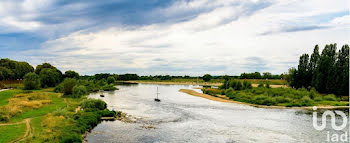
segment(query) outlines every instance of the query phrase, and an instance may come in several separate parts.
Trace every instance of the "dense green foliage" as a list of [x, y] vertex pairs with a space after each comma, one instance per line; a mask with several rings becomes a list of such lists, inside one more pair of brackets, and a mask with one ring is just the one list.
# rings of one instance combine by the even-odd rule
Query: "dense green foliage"
[[202, 77], [205, 82], [207, 82], [211, 80], [212, 78], [213, 77], [209, 74], [206, 74]]
[[37, 74], [33, 73], [27, 73], [24, 77], [24, 89], [28, 90], [39, 89], [40, 87], [40, 78]]
[[59, 72], [57, 72], [57, 70], [49, 68], [45, 68], [41, 70], [39, 75], [41, 79], [41, 86], [44, 87], [54, 87], [61, 82], [61, 76]]
[[322, 93], [333, 93], [340, 96], [349, 96], [349, 45], [344, 45], [337, 53], [336, 48], [337, 50], [336, 44], [329, 44], [331, 45], [326, 45], [320, 56], [319, 49], [318, 45], [316, 45], [310, 59], [308, 54], [303, 54], [300, 58], [299, 62], [298, 69], [293, 68], [289, 70], [290, 77], [288, 80], [291, 86], [297, 88], [303, 88], [301, 87], [309, 88], [314, 87], [318, 91]]
[[74, 86], [72, 92], [72, 97], [75, 98], [79, 98], [83, 96], [88, 94], [86, 87], [82, 85], [76, 85], [78, 86]]
[[77, 80], [72, 78], [66, 78], [61, 84], [61, 85], [57, 86], [60, 88], [60, 86], [63, 88], [59, 90], [63, 91], [61, 90], [63, 89], [64, 96], [65, 95], [71, 95], [73, 93], [73, 89], [77, 84]]
[[103, 110], [107, 108], [107, 104], [103, 101], [100, 99], [85, 99], [87, 100], [83, 100], [80, 105], [82, 109], [83, 108], [84, 110], [88, 110], [91, 109], [89, 110], [93, 109], [92, 110], [96, 109]]
[[[255, 88], [237, 91], [232, 88], [226, 89], [221, 90], [221, 93], [225, 95], [229, 98], [238, 101], [261, 105], [274, 105], [291, 107], [292, 106], [304, 106], [325, 105], [342, 106], [346, 106], [349, 104], [345, 102], [339, 102], [340, 99], [335, 96], [331, 94], [327, 95], [323, 95], [319, 94], [316, 90], [312, 89], [311, 91], [306, 90], [305, 88], [301, 88], [297, 90], [292, 88], [272, 88], [259, 87]], [[212, 95], [207, 91], [202, 92]], [[220, 93], [217, 89], [216, 94]], [[204, 89], [205, 91], [209, 89]]]
[[8, 59], [0, 59], [0, 80], [12, 80], [23, 79], [24, 75], [30, 72], [33, 72], [34, 70], [34, 68], [26, 62], [21, 62], [15, 61]]
[[110, 84], [112, 84], [116, 82], [115, 78], [113, 76], [109, 76], [107, 79], [107, 83]]
[[255, 72], [253, 73], [242, 73], [240, 76], [241, 79], [281, 79], [282, 77], [282, 75], [272, 75], [272, 74], [268, 72], [264, 72], [262, 76], [260, 72]]
[[235, 90], [238, 90], [251, 89], [252, 87], [251, 83], [247, 81], [243, 81], [243, 82], [238, 80], [232, 79], [228, 79], [230, 80], [225, 80], [222, 86], [219, 87], [222, 89], [227, 89], [231, 88]]
[[74, 78], [79, 79], [79, 74], [77, 72], [70, 70], [69, 70], [65, 72], [64, 77], [65, 78]]

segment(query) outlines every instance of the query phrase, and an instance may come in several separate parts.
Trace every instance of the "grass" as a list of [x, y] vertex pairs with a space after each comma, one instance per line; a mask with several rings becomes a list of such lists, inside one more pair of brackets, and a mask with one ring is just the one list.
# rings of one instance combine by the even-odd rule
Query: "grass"
[[0, 106], [6, 105], [8, 103], [8, 99], [12, 97], [16, 94], [20, 93], [22, 91], [17, 89], [15, 90], [8, 90], [0, 92]]
[[256, 87], [256, 88], [241, 90], [235, 90], [231, 88], [229, 89], [218, 89], [206, 88], [202, 89], [203, 93], [218, 97], [218, 95], [223, 94], [230, 99], [237, 101], [253, 104], [261, 105], [274, 106], [296, 107], [307, 106], [349, 106], [349, 102], [342, 101], [341, 102], [339, 98], [332, 94], [327, 95], [319, 94], [314, 90], [308, 91], [305, 89], [298, 89], [298, 90], [290, 88], [274, 88]]
[[25, 134], [26, 128], [26, 127], [25, 123], [20, 123], [22, 124], [8, 125], [4, 126], [0, 126], [0, 136], [1, 134], [0, 141], [2, 143], [4, 143], [12, 141], [21, 137]]

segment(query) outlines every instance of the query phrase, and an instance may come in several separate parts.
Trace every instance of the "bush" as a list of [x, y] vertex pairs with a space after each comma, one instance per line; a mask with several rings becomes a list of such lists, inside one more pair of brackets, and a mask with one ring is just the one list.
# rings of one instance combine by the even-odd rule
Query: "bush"
[[70, 78], [66, 78], [62, 83], [63, 88], [64, 92], [64, 95], [71, 95], [73, 91], [73, 87], [76, 86], [77, 82], [77, 80], [75, 79]]
[[102, 110], [106, 109], [107, 105], [105, 102], [99, 99], [87, 99], [83, 101], [82, 101], [80, 105], [82, 109], [83, 107], [84, 111], [86, 109], [95, 109]]
[[215, 96], [218, 94], [222, 94], [222, 90], [213, 88], [202, 88], [204, 89], [200, 89], [202, 90], [204, 94], [207, 94]]
[[54, 89], [54, 92], [59, 93], [63, 93], [64, 92], [64, 88], [62, 84], [57, 85]]
[[258, 87], [264, 87], [264, 84], [260, 83], [259, 83]]
[[329, 101], [337, 101], [337, 99], [335, 95], [333, 94], [329, 94], [325, 96], [324, 95], [323, 99]]
[[117, 82], [116, 81], [114, 77], [113, 76], [109, 76], [107, 79], [107, 83], [110, 84]]
[[270, 84], [268, 83], [266, 83], [265, 87], [268, 88], [270, 88]]
[[63, 132], [63, 135], [60, 136], [60, 143], [81, 143], [82, 141], [81, 135], [78, 134], [70, 131], [66, 131], [68, 132]]
[[33, 73], [27, 73], [24, 77], [24, 89], [28, 90], [39, 89], [40, 87], [40, 78], [37, 74]]
[[90, 130], [94, 127], [99, 123], [99, 118], [100, 120], [101, 116], [99, 113], [95, 112], [79, 112], [75, 115], [74, 119], [76, 120], [76, 126], [75, 130], [77, 130], [81, 133], [85, 133], [86, 130]]
[[107, 109], [106, 109], [102, 111], [99, 111], [99, 114], [103, 117], [116, 117], [116, 112], [115, 111], [111, 111]]
[[304, 96], [301, 100], [301, 102], [300, 102], [302, 106], [311, 106], [313, 102], [314, 101], [307, 96]]
[[88, 93], [86, 87], [81, 85], [77, 86], [79, 85], [77, 85], [73, 87], [72, 92], [72, 97], [75, 98], [79, 98], [84, 95], [88, 95], [86, 94]]
[[113, 91], [118, 89], [113, 85], [111, 83], [110, 85], [106, 85], [102, 87], [102, 90], [107, 91]]

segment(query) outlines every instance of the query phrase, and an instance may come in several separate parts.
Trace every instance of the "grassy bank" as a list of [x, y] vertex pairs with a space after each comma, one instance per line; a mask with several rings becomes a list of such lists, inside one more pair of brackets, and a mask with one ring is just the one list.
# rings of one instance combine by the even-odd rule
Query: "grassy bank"
[[298, 89], [298, 90], [290, 88], [275, 88], [257, 87], [255, 88], [240, 90], [235, 90], [231, 88], [229, 89], [222, 89], [206, 88], [202, 89], [203, 93], [216, 97], [223, 96], [228, 99], [242, 102], [251, 104], [271, 106], [296, 107], [309, 106], [349, 106], [349, 102], [339, 100], [341, 99], [332, 94], [326, 95], [320, 94], [313, 90], [309, 91], [305, 89]]
[[[13, 141], [30, 142], [82, 142], [82, 134], [91, 129], [98, 124], [99, 120], [102, 116], [112, 117], [117, 115], [119, 115], [106, 109], [106, 103], [100, 100], [87, 99], [86, 95], [80, 98], [64, 98], [61, 93], [57, 93], [53, 92], [53, 88], [48, 89], [36, 90], [29, 91], [18, 89], [9, 90], [0, 92], [0, 134], [1, 132], [0, 142], [9, 142]], [[85, 111], [78, 110], [80, 106]]]

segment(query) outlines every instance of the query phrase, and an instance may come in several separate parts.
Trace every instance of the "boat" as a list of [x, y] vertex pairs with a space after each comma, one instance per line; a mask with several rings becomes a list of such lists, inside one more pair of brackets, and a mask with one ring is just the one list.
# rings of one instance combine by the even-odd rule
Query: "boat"
[[104, 97], [103, 93], [102, 95], [101, 93], [100, 97]]
[[157, 94], [156, 92], [157, 96], [154, 100], [154, 101], [158, 102], [162, 101], [158, 98], [158, 96], [160, 93], [158, 91], [158, 86], [157, 89]]

